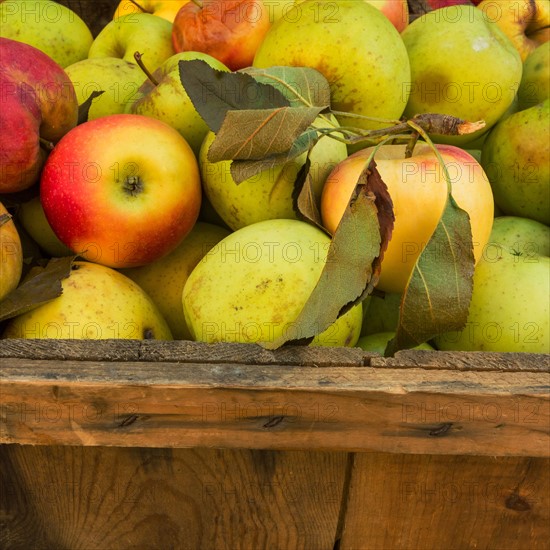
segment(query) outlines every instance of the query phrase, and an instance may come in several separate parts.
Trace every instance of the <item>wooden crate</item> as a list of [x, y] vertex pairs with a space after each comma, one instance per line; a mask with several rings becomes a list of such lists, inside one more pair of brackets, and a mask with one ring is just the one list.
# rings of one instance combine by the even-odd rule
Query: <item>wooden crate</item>
[[306, 549], [548, 549], [550, 537], [550, 356], [479, 353], [403, 352], [388, 360], [356, 349], [284, 348], [272, 353], [252, 345], [206, 345], [189, 342], [119, 341], [83, 342], [0, 340], [1, 440], [1, 547], [28, 549]]

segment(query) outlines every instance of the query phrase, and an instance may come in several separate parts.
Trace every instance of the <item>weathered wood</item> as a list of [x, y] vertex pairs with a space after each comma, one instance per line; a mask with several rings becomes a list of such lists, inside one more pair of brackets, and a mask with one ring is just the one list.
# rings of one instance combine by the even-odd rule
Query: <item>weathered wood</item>
[[166, 363], [134, 363], [1, 359], [0, 364], [2, 399], [0, 442], [51, 445], [88, 445], [158, 447], [210, 447], [290, 449], [359, 450], [405, 453], [548, 456], [550, 445], [550, 374], [527, 372], [461, 372], [418, 368], [400, 369], [363, 367], [329, 368], [265, 365]]
[[342, 496], [347, 460], [346, 453], [281, 452], [242, 450], [106, 448], [74, 447], [31, 447], [11, 445], [0, 447], [2, 500], [0, 546], [5, 549], [83, 548], [87, 550], [124, 549], [181, 549], [200, 550], [277, 549], [332, 550]]
[[371, 366], [397, 369], [415, 367], [452, 370], [532, 372], [550, 372], [550, 355], [521, 353], [465, 352], [410, 350], [398, 352], [395, 357], [388, 358], [356, 348], [327, 348], [300, 346], [285, 346], [277, 350], [266, 350], [255, 344], [223, 343], [210, 344], [188, 341], [122, 340], [90, 340], [6, 339], [0, 341], [0, 358], [16, 358], [62, 360], [114, 361], [121, 362], [143, 361], [158, 362], [179, 362], [212, 364], [223, 363], [273, 365], [297, 365], [321, 367]]
[[404, 550], [433, 548], [455, 550], [475, 548], [517, 550], [548, 550], [550, 537], [550, 462], [549, 458], [487, 457], [360, 454], [354, 455], [349, 497], [339, 550]]
[[325, 348], [301, 346], [289, 346], [274, 351], [262, 349], [259, 345], [232, 343], [207, 344], [198, 342], [185, 341], [123, 340], [44, 340], [6, 339], [0, 341], [0, 358], [15, 358], [65, 360], [124, 361], [179, 362], [213, 364], [227, 363], [290, 365], [332, 366], [336, 365], [349, 366], [364, 366], [374, 354], [366, 352], [358, 348]]

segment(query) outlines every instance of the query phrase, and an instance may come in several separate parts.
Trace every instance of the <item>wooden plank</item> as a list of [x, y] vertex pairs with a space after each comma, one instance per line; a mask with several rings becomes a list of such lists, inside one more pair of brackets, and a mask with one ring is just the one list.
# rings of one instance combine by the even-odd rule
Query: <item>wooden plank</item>
[[131, 362], [136, 361], [197, 363], [212, 364], [224, 363], [266, 365], [290, 365], [323, 367], [374, 366], [381, 368], [386, 367], [395, 369], [416, 367], [449, 370], [533, 372], [550, 372], [550, 355], [521, 353], [464, 352], [409, 350], [399, 352], [391, 359], [356, 348], [326, 348], [302, 346], [285, 346], [277, 350], [266, 350], [255, 344], [223, 343], [210, 344], [188, 341], [120, 340], [47, 340], [6, 339], [0, 341], [0, 358], [17, 358], [55, 360], [74, 360]]
[[359, 453], [354, 457], [347, 511], [339, 546], [340, 550], [418, 550], [430, 548], [442, 548], [449, 550], [480, 548], [498, 550], [548, 550], [550, 537], [550, 462], [549, 458], [437, 456], [414, 455], [390, 455]]
[[164, 550], [170, 548], [197, 550], [279, 549], [332, 550], [342, 497], [347, 459], [347, 453], [278, 452], [242, 450], [110, 448], [82, 447], [37, 447], [0, 445], [2, 522], [0, 544], [1, 548], [83, 548], [91, 550], [148, 548]]
[[204, 447], [276, 449], [348, 450], [430, 454], [461, 454], [511, 456], [548, 456], [550, 447], [550, 374], [527, 372], [460, 372], [419, 368], [399, 369], [362, 367], [326, 368], [263, 365], [210, 365], [186, 363], [119, 363], [84, 361], [30, 361], [22, 359], [1, 359], [0, 378], [2, 397], [0, 442], [25, 444], [158, 447]]
[[15, 339], [0, 340], [0, 358], [18, 358], [60, 360], [125, 361], [174, 362], [211, 364], [229, 363], [288, 365], [309, 365], [318, 367], [339, 365], [346, 366], [364, 366], [374, 354], [366, 352], [358, 348], [325, 348], [301, 346], [288, 346], [275, 351], [266, 350], [255, 344], [225, 343], [208, 344], [190, 341], [110, 340], [93, 341], [89, 340], [55, 340], [39, 339], [35, 340]]

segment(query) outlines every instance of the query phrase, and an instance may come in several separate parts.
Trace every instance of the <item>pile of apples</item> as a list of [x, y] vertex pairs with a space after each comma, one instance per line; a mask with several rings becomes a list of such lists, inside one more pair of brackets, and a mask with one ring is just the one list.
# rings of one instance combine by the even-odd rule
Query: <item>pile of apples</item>
[[[464, 329], [441, 333], [419, 347], [430, 349], [550, 353], [550, 3], [546, 0], [161, 0], [121, 0], [111, 20], [95, 37], [78, 14], [51, 0], [4, 0], [0, 5], [0, 252], [0, 328], [3, 338], [145, 338], [258, 343], [306, 341], [311, 345], [352, 346], [383, 353], [399, 324], [402, 299], [416, 263], [439, 222], [446, 200], [449, 180], [456, 203], [469, 214], [475, 263], [472, 296]], [[295, 212], [295, 183], [307, 160], [304, 154], [236, 183], [229, 160], [212, 161], [209, 154], [217, 134], [201, 115], [180, 80], [181, 61], [202, 60], [219, 75], [275, 67], [305, 67], [317, 70], [330, 84], [330, 112], [321, 112], [310, 127], [324, 132], [307, 157], [312, 183], [311, 203], [319, 212], [323, 227], [305, 221]], [[367, 160], [372, 155], [393, 202], [394, 226], [374, 292], [330, 323], [302, 334], [294, 325], [329, 261], [330, 244]], [[479, 124], [463, 135], [430, 134], [440, 156], [421, 137], [408, 154], [405, 141], [376, 145], [337, 138], [385, 128], [421, 113], [437, 113]], [[70, 257], [69, 270], [60, 278], [61, 295], [28, 304], [27, 289], [43, 280], [52, 261]], [[223, 100], [227, 101], [236, 90], [227, 88]], [[266, 156], [275, 154], [266, 140]], [[280, 86], [294, 86], [282, 76]], [[419, 16], [413, 5], [427, 12]]]

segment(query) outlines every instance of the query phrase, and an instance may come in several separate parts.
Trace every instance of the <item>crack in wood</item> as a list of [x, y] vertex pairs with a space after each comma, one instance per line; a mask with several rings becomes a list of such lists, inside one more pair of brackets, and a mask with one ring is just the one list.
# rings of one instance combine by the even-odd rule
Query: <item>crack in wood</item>
[[265, 428], [272, 428], [276, 426], [281, 423], [284, 419], [284, 416], [277, 416], [269, 419], [262, 427]]
[[429, 431], [429, 436], [434, 437], [438, 437], [445, 436], [450, 429], [453, 425], [453, 423], [444, 423], [439, 426]]

